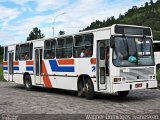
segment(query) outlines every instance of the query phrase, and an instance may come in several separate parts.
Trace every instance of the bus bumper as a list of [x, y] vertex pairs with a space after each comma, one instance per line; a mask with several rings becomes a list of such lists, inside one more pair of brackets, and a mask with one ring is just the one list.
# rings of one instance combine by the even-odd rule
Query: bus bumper
[[157, 83], [156, 79], [155, 81], [149, 81], [141, 82], [127, 83], [113, 84], [113, 90], [112, 88], [113, 93], [120, 91], [126, 91], [133, 90], [146, 89], [153, 88], [157, 88], [158, 83]]

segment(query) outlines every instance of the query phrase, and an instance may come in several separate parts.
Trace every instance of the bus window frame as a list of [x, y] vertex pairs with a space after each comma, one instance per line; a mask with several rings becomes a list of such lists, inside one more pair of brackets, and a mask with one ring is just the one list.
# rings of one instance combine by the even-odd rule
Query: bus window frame
[[[113, 48], [110, 46], [110, 48], [114, 49], [112, 50], [113, 52], [112, 52], [112, 58], [111, 59], [112, 59], [112, 63], [115, 67], [119, 67], [120, 68], [120, 67], [142, 67], [142, 66], [146, 66], [146, 65], [136, 65], [136, 66], [118, 66], [114, 64], [114, 59], [113, 59], [114, 54], [117, 54], [115, 53], [115, 45], [114, 46]], [[150, 37], [145, 37], [145, 39], [150, 39], [151, 40], [151, 46], [152, 46], [151, 52], [153, 52], [152, 56], [153, 55], [153, 61], [155, 61], [154, 52], [153, 50], [154, 48], [153, 48], [153, 38], [150, 36]], [[144, 38], [142, 36], [127, 35], [127, 36], [125, 36], [125, 37], [131, 37], [132, 38], [132, 37], [136, 37], [136, 38]], [[115, 37], [124, 37], [124, 35], [115, 35], [113, 36], [114, 39]], [[154, 66], [155, 65], [155, 62], [153, 63], [153, 65], [147, 65], [147, 66]], [[114, 41], [115, 42], [115, 40]], [[114, 44], [115, 44], [115, 43]]]
[[[45, 40], [44, 43], [44, 51], [43, 49], [44, 53], [43, 58], [46, 59], [51, 59], [55, 59], [56, 53], [56, 42], [57, 44], [56, 39], [51, 39], [49, 40]], [[46, 49], [47, 45], [46, 47], [46, 42], [50, 42], [50, 47]], [[54, 55], [53, 56], [51, 55], [53, 51], [52, 52], [52, 47], [54, 43]], [[48, 57], [48, 58], [47, 57], [46, 55], [45, 57], [46, 53], [45, 55], [46, 51], [50, 51], [50, 53]], [[54, 42], [53, 43], [53, 41], [54, 41]]]
[[32, 60], [33, 56], [33, 43], [30, 43], [29, 46], [29, 59]]
[[7, 45], [4, 49], [4, 61], [8, 61], [8, 47]]
[[[19, 57], [19, 61], [23, 61], [28, 60], [30, 59], [30, 55], [29, 57], [30, 53], [30, 44], [28, 43], [24, 43], [26, 44], [20, 44], [20, 48]], [[28, 59], [25, 59], [24, 55], [22, 60], [21, 58], [20, 58], [22, 54], [25, 54], [23, 53], [28, 53]], [[20, 50], [25, 49], [21, 46], [26, 45], [28, 46], [28, 51], [26, 48], [27, 52], [24, 52], [23, 50], [23, 52]]]
[[[67, 37], [57, 38], [57, 42], [56, 47], [57, 45], [56, 50], [56, 58], [59, 59], [64, 59], [68, 58], [66, 59], [74, 57], [73, 56], [73, 52], [74, 38], [73, 36], [65, 36]], [[67, 39], [71, 40], [71, 46], [68, 47], [67, 44], [68, 46], [67, 42]], [[62, 43], [64, 44], [60, 45], [59, 46], [59, 41], [61, 41], [62, 39], [63, 42]], [[66, 49], [69, 49], [70, 53], [69, 51], [69, 54], [66, 52]], [[57, 53], [60, 52], [60, 54]], [[66, 55], [68, 54], [68, 56]], [[65, 56], [67, 57], [64, 57]]]
[[[73, 55], [74, 58], [91, 58], [93, 55], [94, 39], [94, 34], [92, 33], [86, 33], [88, 34], [76, 35], [74, 37], [74, 43], [73, 52], [74, 50]], [[87, 45], [84, 43], [85, 39], [84, 41], [82, 37], [82, 42], [83, 44], [78, 46], [77, 44], [76, 46], [76, 37], [79, 36], [77, 37], [81, 36], [81, 37], [85, 36], [86, 38], [87, 35], [91, 35], [92, 36], [91, 40], [91, 44], [87, 44]], [[86, 51], [87, 50], [88, 50], [92, 52], [91, 56], [85, 56], [85, 55], [82, 57], [81, 54], [82, 53]], [[75, 50], [76, 52], [79, 48], [81, 52], [78, 52], [78, 55], [76, 55]], [[90, 48], [92, 49], [89, 49]]]
[[[19, 60], [20, 52], [20, 45], [18, 45], [20, 44], [16, 45], [15, 54], [15, 61], [18, 61]], [[17, 49], [18, 47], [18, 51]]]

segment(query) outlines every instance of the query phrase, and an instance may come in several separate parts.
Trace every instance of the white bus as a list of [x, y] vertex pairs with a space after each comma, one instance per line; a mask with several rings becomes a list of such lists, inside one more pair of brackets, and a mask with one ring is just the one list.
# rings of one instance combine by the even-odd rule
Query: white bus
[[154, 53], [155, 58], [156, 70], [157, 70], [157, 72], [160, 67], [160, 41], [156, 40], [153, 41]]
[[88, 99], [93, 99], [95, 95], [95, 92], [112, 93], [118, 93], [118, 95], [122, 97], [127, 96], [130, 90], [134, 90], [143, 89], [153, 88], [157, 87], [155, 63], [154, 58], [154, 54], [152, 46], [152, 32], [149, 27], [128, 25], [117, 24], [109, 27], [86, 31], [75, 34], [70, 35], [66, 35], [53, 38], [47, 38], [30, 41], [23, 43], [5, 46], [4, 49], [4, 60], [3, 62], [4, 78], [8, 81], [26, 85], [25, 86], [26, 90], [32, 90], [37, 86], [52, 88], [57, 88], [78, 91], [78, 96], [84, 96]]

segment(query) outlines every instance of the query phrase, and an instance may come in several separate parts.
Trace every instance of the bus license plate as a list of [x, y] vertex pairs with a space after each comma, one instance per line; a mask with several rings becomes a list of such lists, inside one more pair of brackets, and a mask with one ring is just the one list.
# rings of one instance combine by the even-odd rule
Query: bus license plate
[[135, 84], [135, 88], [139, 88], [142, 87], [142, 83], [137, 83], [139, 84]]

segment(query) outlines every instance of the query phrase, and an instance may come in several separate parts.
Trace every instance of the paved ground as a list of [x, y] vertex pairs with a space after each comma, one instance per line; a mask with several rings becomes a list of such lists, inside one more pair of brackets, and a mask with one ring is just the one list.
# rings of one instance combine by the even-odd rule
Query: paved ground
[[160, 90], [158, 89], [152, 89], [136, 91], [132, 91], [127, 98], [120, 98], [115, 94], [99, 94], [97, 95], [95, 100], [91, 100], [91, 101], [84, 99], [86, 98], [81, 98], [77, 97], [77, 92], [61, 90], [53, 89], [47, 89], [41, 88], [35, 91], [29, 92], [31, 91], [27, 91], [22, 87], [24, 86], [15, 85], [10, 83], [4, 82], [0, 82], [0, 114], [62, 114], [60, 113], [69, 114], [76, 113], [81, 114], [85, 113], [85, 114], [89, 113], [102, 114], [153, 114], [160, 113]]

